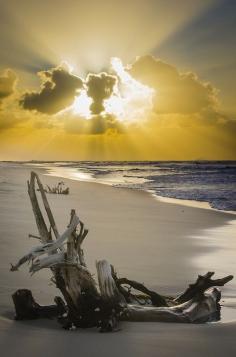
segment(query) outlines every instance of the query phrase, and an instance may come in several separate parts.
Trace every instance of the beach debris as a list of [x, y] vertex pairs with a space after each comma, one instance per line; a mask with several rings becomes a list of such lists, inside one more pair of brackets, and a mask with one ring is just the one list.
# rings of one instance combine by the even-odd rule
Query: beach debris
[[[43, 186], [38, 175], [32, 171], [28, 187], [28, 191], [39, 235], [29, 235], [41, 241], [41, 245], [33, 248], [18, 261], [15, 265], [11, 265], [11, 271], [16, 271], [23, 263], [30, 263], [29, 272], [33, 274], [44, 268], [50, 268], [52, 275], [52, 281], [61, 292], [65, 302], [61, 298], [55, 297], [55, 305], [43, 306], [37, 304], [30, 290], [23, 289], [17, 290], [12, 296], [16, 313], [16, 319], [32, 319], [46, 317], [57, 317], [59, 323], [66, 329], [97, 327], [103, 332], [118, 331], [120, 321], [148, 321], [186, 323], [201, 323], [220, 320], [220, 305], [221, 291], [216, 287], [224, 285], [233, 279], [232, 275], [219, 279], [211, 279], [215, 272], [208, 272], [204, 276], [199, 275], [195, 283], [190, 285], [183, 293], [176, 297], [161, 295], [149, 289], [143, 284], [127, 278], [119, 278], [115, 268], [106, 260], [97, 261], [96, 265], [98, 285], [87, 266], [82, 244], [87, 235], [88, 231], [74, 209], [71, 210], [69, 223], [63, 234], [59, 233]], [[38, 199], [36, 184], [49, 222], [49, 228], [46, 223]]]
[[[44, 186], [44, 192], [51, 194], [57, 194], [68, 195], [69, 193], [69, 187], [65, 187], [64, 188], [65, 184], [63, 181], [59, 181], [57, 185], [51, 187], [48, 185], [47, 184], [45, 188]], [[39, 191], [39, 189], [36, 190]]]

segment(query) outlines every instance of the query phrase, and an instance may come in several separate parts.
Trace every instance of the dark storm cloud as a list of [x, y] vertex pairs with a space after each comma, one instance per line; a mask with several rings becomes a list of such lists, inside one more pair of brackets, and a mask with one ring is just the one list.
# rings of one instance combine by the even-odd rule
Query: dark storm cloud
[[199, 112], [208, 109], [213, 109], [216, 103], [216, 90], [209, 83], [205, 83], [199, 80], [197, 76], [192, 72], [180, 73], [177, 68], [153, 57], [148, 55], [148, 56], [139, 57], [130, 68], [130, 74], [136, 79], [144, 84], [156, 89], [156, 95], [154, 99], [154, 109], [156, 113], [169, 113], [190, 114]]
[[40, 92], [29, 92], [25, 93], [20, 101], [20, 103], [24, 109], [35, 110], [42, 113], [54, 114], [62, 110], [67, 107], [73, 103], [74, 98], [83, 85], [83, 81], [78, 77], [69, 73], [64, 67], [60, 66], [47, 71], [38, 72], [42, 80], [42, 86]]
[[93, 101], [90, 107], [91, 113], [94, 114], [99, 114], [105, 110], [103, 109], [105, 109], [103, 104], [104, 100], [109, 98], [113, 92], [114, 87], [116, 83], [116, 77], [108, 74], [104, 72], [103, 72], [99, 74], [89, 74], [86, 80], [87, 89], [87, 93], [89, 97], [91, 97]]

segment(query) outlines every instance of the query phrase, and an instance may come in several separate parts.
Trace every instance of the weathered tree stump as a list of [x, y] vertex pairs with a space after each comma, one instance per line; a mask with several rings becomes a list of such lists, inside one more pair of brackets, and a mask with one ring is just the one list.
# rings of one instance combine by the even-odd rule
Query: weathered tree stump
[[[16, 312], [16, 319], [33, 319], [45, 317], [57, 317], [59, 322], [67, 329], [74, 327], [85, 328], [97, 326], [103, 332], [118, 330], [118, 323], [123, 320], [130, 321], [146, 321], [192, 323], [200, 323], [219, 318], [221, 292], [215, 286], [222, 286], [232, 279], [232, 274], [221, 279], [211, 280], [214, 273], [210, 272], [203, 276], [199, 276], [196, 282], [188, 287], [186, 291], [177, 297], [167, 297], [154, 292], [138, 282], [125, 278], [118, 278], [113, 266], [105, 260], [96, 262], [99, 290], [94, 279], [86, 265], [82, 244], [88, 232], [74, 210], [71, 210], [69, 225], [61, 235], [58, 230], [42, 184], [37, 174], [32, 171], [28, 187], [28, 191], [39, 235], [28, 235], [39, 240], [42, 244], [33, 248], [14, 265], [11, 265], [11, 271], [15, 271], [26, 262], [30, 263], [29, 271], [33, 274], [44, 268], [49, 268], [53, 275], [52, 279], [61, 293], [66, 303], [59, 297], [54, 298], [56, 305], [42, 306], [35, 301], [30, 291], [25, 289], [18, 290], [12, 296]], [[46, 225], [38, 200], [36, 186], [36, 182], [50, 226]], [[141, 293], [133, 293], [132, 289]]]
[[15, 313], [16, 311], [15, 318], [17, 320], [28, 320], [40, 318], [44, 318], [59, 317], [63, 315], [67, 310], [66, 306], [61, 297], [55, 297], [54, 301], [55, 301], [56, 305], [44, 306], [39, 305], [35, 300], [32, 295], [31, 291], [27, 289], [20, 289], [15, 292], [12, 296], [13, 301], [15, 306]]

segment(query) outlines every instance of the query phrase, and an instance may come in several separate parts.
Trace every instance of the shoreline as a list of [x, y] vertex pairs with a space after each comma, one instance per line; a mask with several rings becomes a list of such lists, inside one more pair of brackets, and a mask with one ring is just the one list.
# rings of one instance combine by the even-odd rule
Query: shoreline
[[[205, 201], [189, 200], [180, 199], [169, 197], [161, 196], [154, 194], [151, 190], [149, 191], [153, 196], [154, 198], [162, 202], [173, 204], [183, 205], [183, 206], [199, 208], [204, 209], [211, 210], [228, 214], [234, 215], [236, 216], [236, 211], [230, 211], [217, 209], [210, 206], [209, 202]], [[234, 218], [236, 221], [236, 217]]]
[[[113, 181], [97, 179], [93, 177], [89, 172], [81, 171], [77, 168], [72, 167], [56, 166], [49, 166], [53, 163], [60, 164], [62, 161], [38, 162], [12, 162], [2, 161], [2, 163], [9, 164], [24, 165], [22, 166], [31, 167], [37, 169], [41, 169], [49, 172], [43, 174], [46, 176], [58, 177], [74, 181], [96, 183], [116, 188], [120, 188], [139, 191], [145, 192], [151, 195], [155, 199], [162, 202], [175, 204], [192, 207], [200, 208], [204, 209], [213, 210], [217, 212], [227, 213], [236, 216], [236, 211], [226, 210], [221, 209], [213, 208], [208, 201], [204, 201], [187, 199], [183, 199], [172, 197], [163, 196], [156, 194], [154, 190], [150, 189], [146, 189], [131, 187], [122, 187], [122, 184], [111, 182]], [[68, 170], [72, 175], [65, 174]], [[234, 162], [234, 160], [231, 161]]]
[[[236, 216], [236, 211], [222, 210], [211, 207], [210, 203], [206, 201], [190, 200], [186, 199], [182, 199], [157, 195], [154, 190], [148, 189], [141, 189], [130, 187], [123, 187], [113, 183], [105, 180], [101, 180], [94, 178], [88, 173], [82, 172], [78, 173], [78, 169], [66, 167], [67, 168], [54, 167], [42, 164], [34, 164], [32, 165], [34, 168], [34, 165], [39, 168], [45, 169], [48, 173], [43, 175], [47, 176], [58, 177], [75, 181], [95, 183], [114, 187], [115, 188], [120, 188], [139, 191], [145, 192], [151, 195], [155, 199], [162, 202], [173, 204], [177, 204], [185, 206], [200, 208], [204, 209], [213, 210], [219, 212], [228, 213]], [[74, 176], [65, 175], [65, 171], [69, 171], [74, 172]], [[31, 166], [30, 162], [25, 164]], [[58, 168], [63, 172], [60, 174]], [[76, 176], [77, 173], [77, 178]]]

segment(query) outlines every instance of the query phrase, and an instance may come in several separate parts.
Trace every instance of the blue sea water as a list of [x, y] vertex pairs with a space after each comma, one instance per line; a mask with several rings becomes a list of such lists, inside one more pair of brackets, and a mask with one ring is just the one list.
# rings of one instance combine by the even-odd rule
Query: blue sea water
[[236, 211], [236, 161], [213, 161], [207, 162], [205, 161], [191, 162], [95, 162], [64, 162], [51, 164], [52, 170], [64, 172], [61, 176], [68, 177], [84, 181], [95, 181], [116, 186], [151, 191], [158, 196], [188, 200], [192, 200], [208, 202], [212, 208], [229, 211]]

